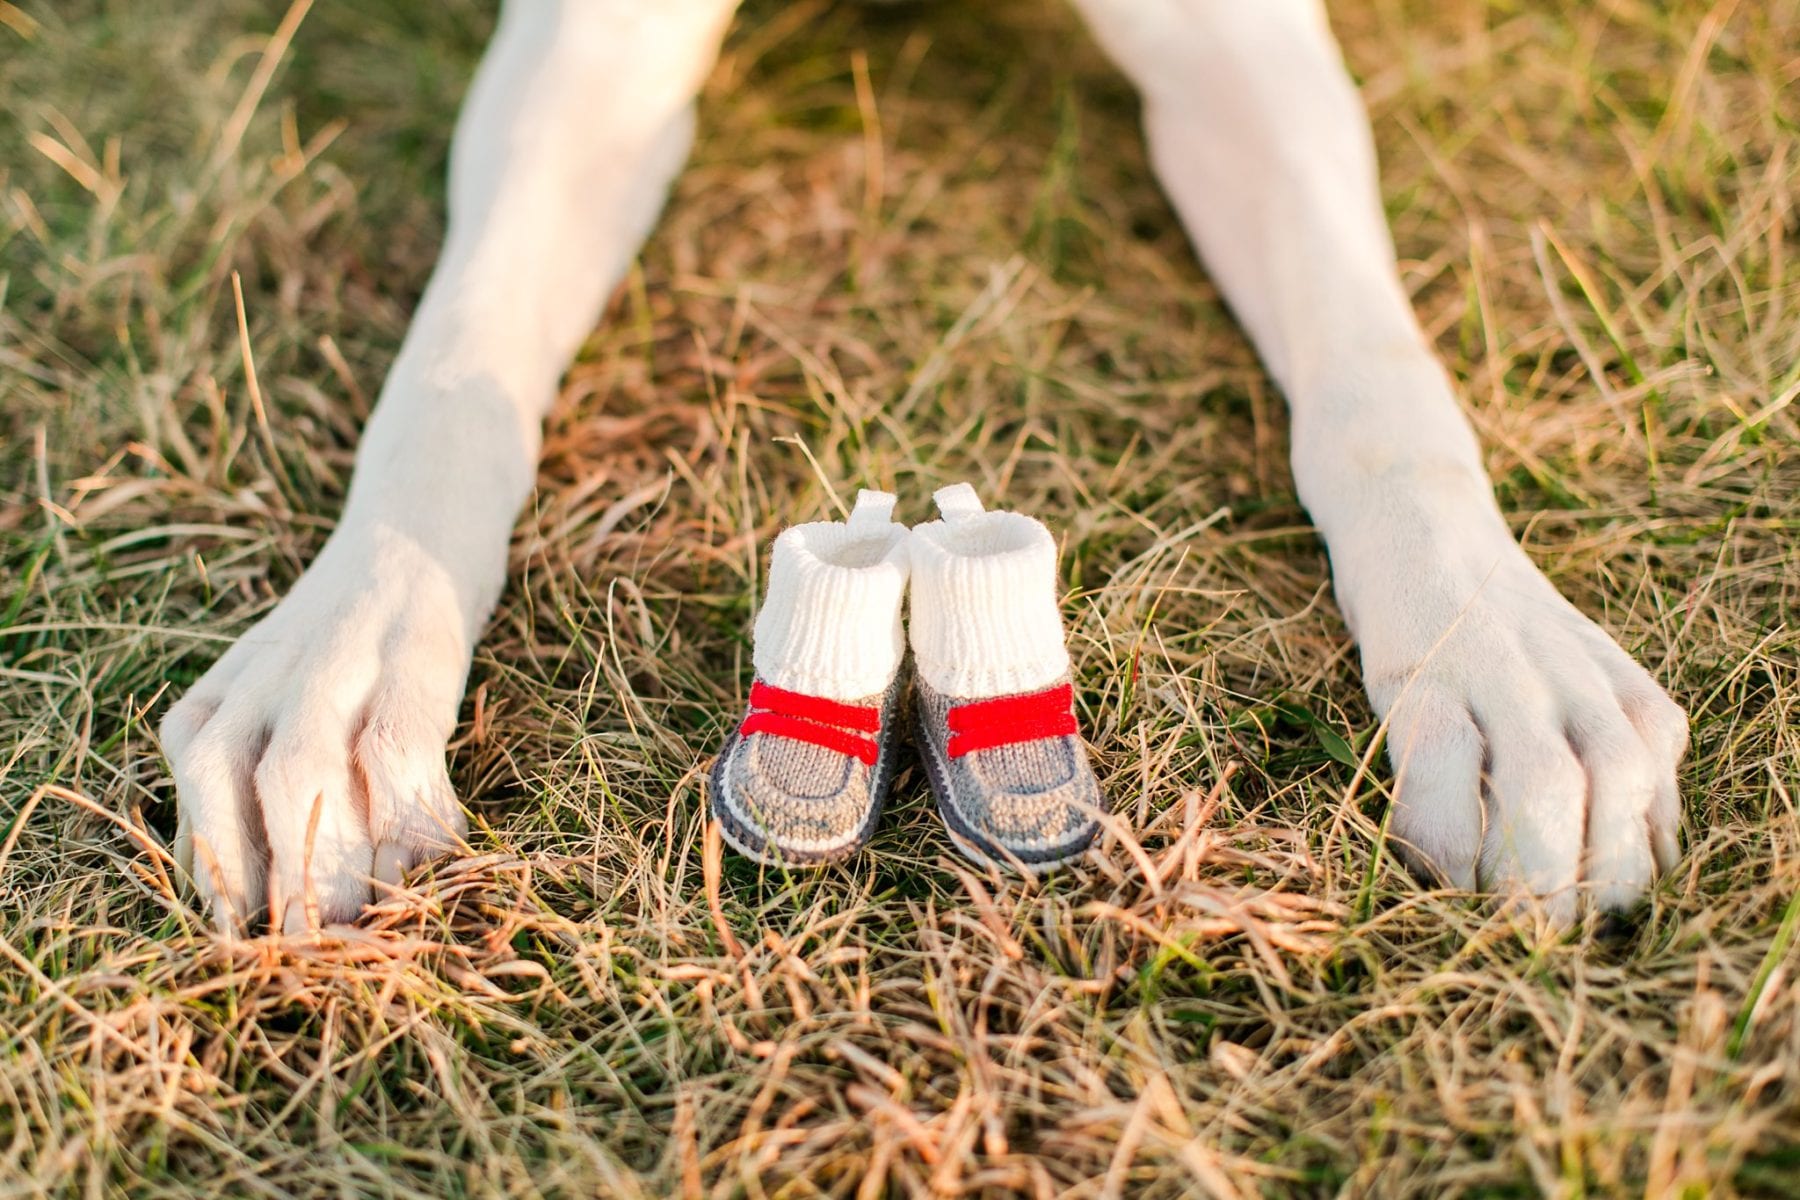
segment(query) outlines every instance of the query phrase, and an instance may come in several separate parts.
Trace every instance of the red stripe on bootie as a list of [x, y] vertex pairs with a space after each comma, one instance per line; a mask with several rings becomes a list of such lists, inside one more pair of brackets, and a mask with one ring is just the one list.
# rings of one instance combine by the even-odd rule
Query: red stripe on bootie
[[854, 705], [786, 690], [758, 681], [753, 683], [749, 699], [751, 712], [740, 726], [740, 735], [763, 733], [815, 745], [862, 761], [872, 767], [879, 758], [879, 747], [876, 741], [852, 731], [878, 734], [881, 724], [881, 710], [875, 707]]
[[947, 715], [947, 724], [951, 733], [946, 750], [954, 759], [979, 750], [1076, 734], [1079, 728], [1072, 710], [1073, 698], [1072, 684], [1065, 684], [1037, 693], [986, 700], [951, 707]]

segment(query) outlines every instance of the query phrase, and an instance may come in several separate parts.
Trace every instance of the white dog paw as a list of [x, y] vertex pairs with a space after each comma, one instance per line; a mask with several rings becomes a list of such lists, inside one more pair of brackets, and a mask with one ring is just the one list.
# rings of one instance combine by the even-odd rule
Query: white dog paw
[[1537, 899], [1552, 922], [1565, 925], [1585, 911], [1622, 910], [1634, 904], [1679, 857], [1680, 805], [1675, 772], [1687, 745], [1687, 717], [1641, 666], [1560, 595], [1504, 532], [1465, 538], [1460, 545], [1429, 538], [1388, 563], [1385, 602], [1370, 603], [1366, 587], [1357, 613], [1367, 687], [1376, 710], [1389, 720], [1387, 744], [1397, 783], [1390, 833], [1405, 860], [1460, 887]]
[[177, 853], [221, 928], [269, 918], [288, 933], [354, 919], [371, 897], [374, 882], [395, 882], [410, 865], [460, 845], [467, 824], [445, 771], [445, 747], [454, 724], [470, 657], [469, 639], [455, 589], [438, 563], [407, 539], [380, 531], [339, 534], [278, 606], [244, 636], [167, 712], [160, 731], [178, 792]]

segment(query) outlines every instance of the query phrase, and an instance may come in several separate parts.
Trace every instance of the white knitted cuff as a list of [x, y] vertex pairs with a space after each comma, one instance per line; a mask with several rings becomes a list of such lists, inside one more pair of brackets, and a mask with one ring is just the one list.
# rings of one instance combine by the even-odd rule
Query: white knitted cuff
[[985, 512], [967, 483], [940, 490], [934, 497], [946, 519], [914, 527], [912, 542], [911, 640], [918, 672], [934, 690], [958, 698], [1004, 695], [1042, 690], [1067, 675], [1070, 665], [1058, 601], [1056, 544], [1040, 522], [1016, 512]]
[[909, 542], [907, 527], [890, 522], [895, 497], [885, 493], [862, 491], [848, 523], [818, 522], [789, 527], [775, 540], [766, 597], [755, 623], [753, 662], [758, 677], [776, 687], [836, 701], [859, 700], [885, 691], [900, 665], [904, 650], [902, 604], [908, 578]]

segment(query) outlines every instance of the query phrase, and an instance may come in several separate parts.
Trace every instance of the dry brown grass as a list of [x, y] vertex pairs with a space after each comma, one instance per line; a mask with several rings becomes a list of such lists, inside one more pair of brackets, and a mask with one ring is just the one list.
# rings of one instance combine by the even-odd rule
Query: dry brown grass
[[[1535, 946], [1464, 897], [1419, 888], [1381, 852], [1382, 779], [1353, 769], [1374, 734], [1319, 547], [1292, 495], [1280, 406], [1146, 174], [1130, 97], [1058, 4], [754, 5], [709, 85], [698, 157], [550, 423], [540, 490], [515, 539], [515, 579], [479, 651], [452, 769], [477, 818], [479, 858], [441, 867], [340, 941], [220, 943], [207, 935], [167, 874], [172, 789], [152, 731], [160, 710], [288, 585], [331, 527], [355, 435], [431, 262], [450, 116], [489, 17], [484, 5], [319, 2], [258, 100], [250, 90], [278, 12], [243, 0], [35, 3], [0, 10], [0, 870], [0, 1194], [576, 1196], [1792, 1194], [1800, 1185], [1800, 814], [1796, 814], [1796, 605], [1800, 24], [1797, 2], [1344, 0], [1335, 16], [1376, 118], [1405, 278], [1474, 411], [1506, 509], [1550, 576], [1633, 649], [1693, 712], [1688, 856], [1628, 932]], [[706, 853], [699, 779], [746, 675], [746, 625], [768, 536], [869, 481], [919, 496], [963, 476], [1060, 529], [1085, 722], [1125, 824], [1094, 868], [1028, 888], [957, 867], [912, 775], [870, 854], [846, 869], [787, 880]], [[229, 280], [241, 273], [269, 431], [250, 410]]]

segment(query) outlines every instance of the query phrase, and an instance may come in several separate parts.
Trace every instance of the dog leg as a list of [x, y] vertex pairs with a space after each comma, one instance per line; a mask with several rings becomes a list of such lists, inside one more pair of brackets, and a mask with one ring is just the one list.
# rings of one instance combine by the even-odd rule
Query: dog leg
[[1330, 550], [1337, 598], [1361, 650], [1366, 687], [1377, 712], [1389, 721], [1388, 745], [1398, 784], [1391, 828], [1406, 858], [1460, 886], [1538, 897], [1552, 920], [1569, 921], [1584, 905], [1626, 908], [1678, 857], [1679, 804], [1675, 772], [1687, 740], [1685, 715], [1640, 666], [1554, 590], [1512, 538], [1485, 477], [1476, 440], [1415, 318], [1400, 282], [1379, 198], [1373, 145], [1363, 110], [1317, 0], [1077, 0], [1102, 44], [1140, 88], [1154, 167], [1200, 254], [1291, 404], [1295, 483]]
[[692, 99], [715, 56], [736, 0], [512, 0], [465, 101], [452, 147], [448, 229], [442, 254], [364, 434], [345, 511], [325, 547], [287, 596], [169, 710], [161, 731], [178, 789], [178, 849], [222, 927], [261, 916], [290, 931], [354, 918], [370, 897], [372, 879], [391, 881], [418, 859], [458, 845], [467, 825], [445, 772], [445, 754], [476, 639], [502, 587], [511, 524], [532, 485], [542, 419], [561, 374], [647, 233], [692, 139]]

